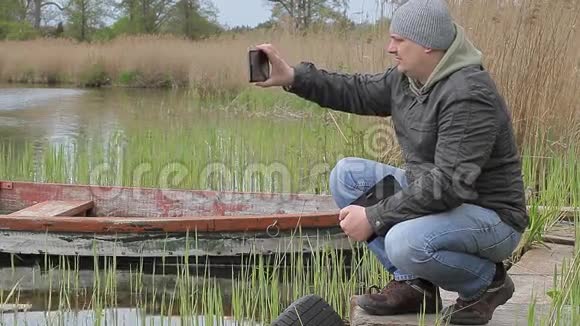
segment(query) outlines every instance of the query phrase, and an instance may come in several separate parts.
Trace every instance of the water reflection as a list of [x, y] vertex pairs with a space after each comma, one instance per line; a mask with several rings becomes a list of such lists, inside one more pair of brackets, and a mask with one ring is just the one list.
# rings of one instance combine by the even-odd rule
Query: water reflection
[[[183, 308], [179, 292], [174, 292], [178, 289], [179, 277], [175, 274], [164, 274], [159, 270], [153, 274], [137, 272], [137, 269], [129, 270], [116, 270], [113, 297], [103, 289], [99, 295], [95, 295], [95, 283], [106, 288], [106, 280], [111, 277], [103, 270], [96, 274], [94, 270], [55, 267], [48, 270], [35, 265], [7, 267], [0, 268], [0, 299], [0, 325], [185, 325], [258, 325], [250, 322], [238, 323], [231, 319], [232, 278], [218, 278], [214, 284], [218, 287], [223, 299], [222, 315], [219, 320], [214, 316], [196, 315], [196, 311], [185, 313], [179, 309]], [[18, 305], [26, 307], [26, 311], [14, 312], [2, 311], [2, 300], [13, 303], [16, 296]], [[192, 286], [198, 290], [211, 283], [207, 279], [200, 276], [191, 278]], [[206, 300], [196, 290], [194, 293], [200, 296], [197, 300]], [[99, 304], [95, 307], [95, 298], [101, 298]], [[184, 318], [190, 318], [184, 324]], [[10, 296], [10, 300], [5, 299]]]
[[73, 102], [88, 91], [73, 89], [47, 88], [4, 88], [0, 90], [0, 111], [6, 111], [21, 110], [45, 107], [49, 103], [66, 103], [71, 101]]
[[168, 316], [150, 315], [144, 314], [141, 310], [133, 308], [119, 308], [117, 309], [105, 309], [97, 313], [92, 310], [69, 311], [63, 312], [56, 311], [42, 312], [38, 311], [0, 314], [0, 325], [6, 326], [19, 325], [35, 326], [56, 325], [66, 326], [89, 325], [149, 325], [154, 326], [161, 325], [165, 326], [170, 325], [197, 325], [201, 326], [214, 325], [226, 326], [241, 325], [260, 325], [255, 323], [240, 323], [232, 320], [219, 318], [211, 316], [191, 316], [184, 320], [183, 316]]
[[[276, 169], [292, 175], [292, 191], [316, 193], [325, 191], [329, 170], [339, 158], [353, 155], [353, 148], [333, 121], [325, 118], [326, 110], [319, 108], [304, 110], [272, 108], [272, 115], [267, 107], [258, 114], [238, 103], [227, 105], [216, 102], [202, 104], [188, 90], [98, 89], [85, 90], [0, 88], [3, 99], [0, 103], [0, 145], [5, 144], [10, 148], [10, 160], [4, 163], [9, 167], [3, 178], [47, 182], [83, 183], [106, 162], [111, 175], [98, 182], [109, 184], [126, 184], [136, 178], [135, 171], [143, 163], [151, 165], [151, 174], [158, 174], [170, 164], [184, 165], [188, 170], [187, 188], [248, 191], [287, 191], [289, 183], [276, 181], [270, 170]], [[227, 172], [216, 176], [205, 184], [200, 182], [205, 176], [204, 172], [218, 165], [225, 166]], [[358, 140], [356, 126], [368, 123], [361, 118], [349, 116], [348, 123], [340, 127], [348, 128]], [[143, 183], [154, 187], [158, 177], [152, 177]], [[256, 168], [262, 169], [266, 175], [254, 177]], [[34, 171], [18, 162], [33, 162]], [[50, 169], [43, 169], [39, 162], [48, 162]], [[340, 118], [340, 112], [333, 117]]]

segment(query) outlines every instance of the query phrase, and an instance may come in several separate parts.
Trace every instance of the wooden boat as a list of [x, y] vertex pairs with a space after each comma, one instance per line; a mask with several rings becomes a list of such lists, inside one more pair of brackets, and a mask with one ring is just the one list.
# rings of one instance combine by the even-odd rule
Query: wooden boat
[[127, 187], [112, 187], [24, 182], [0, 181], [0, 253], [40, 255], [144, 257], [199, 256], [236, 256], [249, 253], [268, 254], [279, 252], [309, 252], [328, 246], [337, 249], [349, 250], [351, 246], [338, 224], [338, 209], [330, 196], [298, 194], [225, 192]]

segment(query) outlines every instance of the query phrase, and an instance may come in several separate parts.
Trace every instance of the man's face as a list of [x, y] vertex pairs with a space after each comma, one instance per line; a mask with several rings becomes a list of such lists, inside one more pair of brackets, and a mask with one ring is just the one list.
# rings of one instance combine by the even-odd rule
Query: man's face
[[396, 34], [391, 34], [390, 41], [387, 51], [394, 56], [395, 62], [399, 71], [406, 74], [411, 77], [417, 77], [424, 68], [423, 65], [424, 65], [428, 50], [416, 43], [408, 39], [406, 39]]

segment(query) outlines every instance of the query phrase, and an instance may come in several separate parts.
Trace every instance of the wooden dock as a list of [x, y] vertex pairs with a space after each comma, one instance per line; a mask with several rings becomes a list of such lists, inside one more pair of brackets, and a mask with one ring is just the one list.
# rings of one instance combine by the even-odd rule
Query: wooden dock
[[[530, 250], [523, 255], [522, 259], [513, 266], [508, 272], [515, 284], [516, 290], [511, 300], [496, 309], [493, 319], [487, 325], [492, 326], [507, 326], [528, 325], [528, 315], [531, 302], [535, 302], [534, 310], [537, 321], [533, 324], [539, 324], [539, 319], [550, 313], [550, 299], [547, 293], [553, 286], [555, 266], [558, 266], [558, 272], [564, 259], [572, 259], [574, 252], [574, 227], [558, 227], [555, 231], [547, 234], [556, 236], [555, 243], [550, 243], [550, 236], [545, 238], [547, 247], [538, 247]], [[351, 297], [350, 326], [375, 326], [394, 325], [405, 326], [428, 325], [446, 325], [438, 315], [426, 315], [424, 320], [420, 321], [418, 315], [384, 316], [373, 316], [366, 313], [354, 303], [355, 296]], [[442, 290], [442, 297], [445, 306], [452, 304], [456, 301], [456, 294]], [[563, 245], [561, 239], [566, 239]]]

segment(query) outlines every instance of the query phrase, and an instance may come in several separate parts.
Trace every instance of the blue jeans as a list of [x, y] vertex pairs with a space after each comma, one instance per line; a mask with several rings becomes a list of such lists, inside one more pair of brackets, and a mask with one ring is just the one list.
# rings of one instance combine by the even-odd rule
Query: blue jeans
[[[495, 272], [495, 263], [502, 261], [510, 256], [520, 241], [521, 234], [503, 222], [493, 210], [470, 204], [464, 204], [446, 212], [424, 216], [399, 223], [390, 229], [384, 237], [377, 237], [368, 244], [369, 249], [376, 255], [381, 263], [398, 281], [419, 278], [425, 279], [446, 290], [458, 293], [462, 300], [471, 300], [481, 295], [492, 282]], [[330, 190], [335, 201], [340, 208], [346, 207], [385, 176], [392, 175], [403, 188], [408, 186], [405, 171], [388, 165], [360, 158], [346, 158], [339, 161], [330, 174]]]

